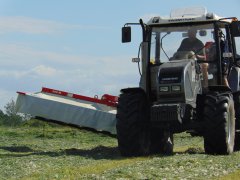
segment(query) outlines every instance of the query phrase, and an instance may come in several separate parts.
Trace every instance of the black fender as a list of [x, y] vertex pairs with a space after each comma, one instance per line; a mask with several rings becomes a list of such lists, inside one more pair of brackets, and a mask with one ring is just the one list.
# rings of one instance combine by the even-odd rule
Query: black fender
[[146, 93], [142, 88], [138, 87], [134, 87], [132, 88], [125, 88], [120, 90], [121, 93], [133, 93], [142, 92]]

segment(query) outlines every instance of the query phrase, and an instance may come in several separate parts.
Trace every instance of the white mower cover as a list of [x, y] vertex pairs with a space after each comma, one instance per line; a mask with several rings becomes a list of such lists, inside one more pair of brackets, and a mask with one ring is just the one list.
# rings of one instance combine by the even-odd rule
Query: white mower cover
[[18, 97], [16, 103], [17, 111], [21, 113], [31, 114], [33, 116], [43, 118], [46, 120], [52, 121], [51, 120], [81, 127], [85, 127], [94, 129], [98, 131], [104, 131], [109, 132], [112, 134], [116, 134], [116, 113], [117, 97], [105, 94], [101, 99], [88, 97], [56, 90], [47, 88], [42, 88], [42, 91], [37, 93], [28, 93], [18, 92]]

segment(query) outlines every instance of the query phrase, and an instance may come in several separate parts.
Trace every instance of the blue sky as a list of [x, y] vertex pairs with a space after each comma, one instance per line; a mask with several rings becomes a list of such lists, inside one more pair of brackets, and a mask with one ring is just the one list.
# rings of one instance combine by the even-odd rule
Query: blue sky
[[4, 105], [12, 99], [16, 99], [16, 91], [33, 92], [41, 91], [41, 87], [47, 87], [71, 92], [89, 96], [100, 95], [106, 93], [118, 95], [121, 88], [138, 86], [139, 76], [136, 64], [131, 63], [131, 58], [136, 56], [140, 39], [141, 33], [137, 28], [133, 28], [133, 42], [130, 44], [121, 44], [121, 27], [127, 22], [138, 22], [139, 18], [146, 20], [152, 15], [169, 15], [171, 10], [180, 7], [205, 6], [210, 11], [222, 16], [237, 16], [240, 20], [240, 0], [234, 0], [222, 1], [216, 0], [206, 0], [196, 1], [184, 0], [180, 1], [174, 0], [165, 1], [161, 0], [151, 0], [147, 1], [140, 0], [120, 1], [106, 0], [96, 1], [90, 0], [86, 1], [76, 0], [0, 0], [0, 100], [0, 109], [4, 109]]

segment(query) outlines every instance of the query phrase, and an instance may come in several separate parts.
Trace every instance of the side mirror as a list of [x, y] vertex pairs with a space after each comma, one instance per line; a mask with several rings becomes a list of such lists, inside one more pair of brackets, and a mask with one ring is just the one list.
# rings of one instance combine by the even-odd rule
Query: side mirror
[[231, 24], [230, 29], [231, 27], [231, 33], [233, 37], [240, 37], [240, 22], [238, 21], [233, 21]]
[[122, 43], [132, 42], [131, 41], [131, 27], [122, 27]]

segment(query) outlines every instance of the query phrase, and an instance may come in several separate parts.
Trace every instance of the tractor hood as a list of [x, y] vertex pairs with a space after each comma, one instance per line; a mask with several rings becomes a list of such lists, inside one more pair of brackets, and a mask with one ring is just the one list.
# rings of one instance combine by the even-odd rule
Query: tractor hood
[[194, 100], [196, 98], [197, 92], [198, 94], [201, 90], [201, 83], [200, 74], [196, 72], [196, 67], [199, 66], [195, 60], [191, 60], [188, 59], [184, 60], [176, 60], [172, 61], [162, 64], [159, 68], [158, 76], [157, 80], [158, 88], [157, 93], [158, 91], [158, 101], [161, 103], [176, 103], [178, 102], [191, 104], [195, 107]]

